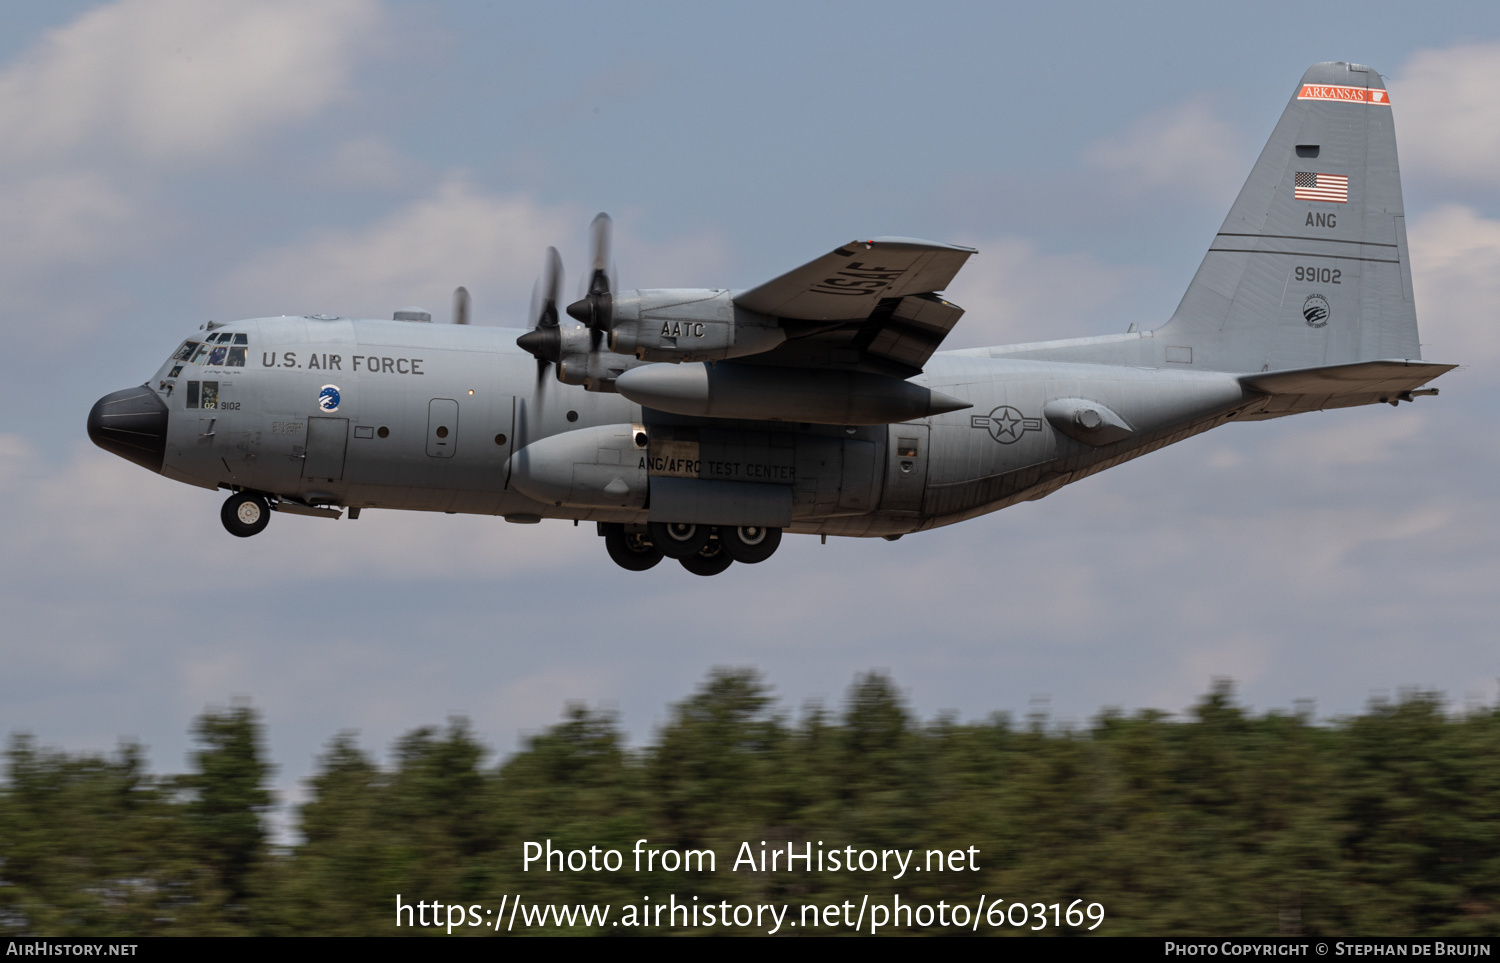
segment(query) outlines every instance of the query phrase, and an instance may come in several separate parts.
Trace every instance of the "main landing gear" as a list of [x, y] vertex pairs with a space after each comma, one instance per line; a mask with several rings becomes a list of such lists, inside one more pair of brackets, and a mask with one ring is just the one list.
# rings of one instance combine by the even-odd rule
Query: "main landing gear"
[[716, 575], [724, 571], [734, 562], [753, 564], [766, 560], [774, 553], [781, 540], [781, 529], [761, 526], [719, 527], [678, 523], [653, 523], [643, 529], [614, 522], [600, 525], [609, 556], [621, 567], [631, 571], [644, 571], [657, 565], [664, 557], [678, 560], [687, 571], [700, 576]]
[[229, 495], [221, 510], [221, 520], [229, 533], [238, 537], [248, 537], [258, 534], [266, 528], [270, 515], [270, 506], [264, 497], [254, 493], [240, 492]]

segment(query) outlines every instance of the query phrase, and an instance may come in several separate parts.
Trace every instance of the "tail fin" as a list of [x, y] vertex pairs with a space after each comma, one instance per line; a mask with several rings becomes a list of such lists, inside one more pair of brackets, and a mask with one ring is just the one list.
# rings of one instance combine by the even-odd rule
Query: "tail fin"
[[1403, 205], [1390, 100], [1378, 73], [1362, 65], [1334, 62], [1315, 65], [1306, 72], [1171, 320], [1153, 334], [1165, 351], [1165, 360], [1225, 371], [1256, 372], [1384, 359], [1418, 359], [1420, 354], [1409, 267]]

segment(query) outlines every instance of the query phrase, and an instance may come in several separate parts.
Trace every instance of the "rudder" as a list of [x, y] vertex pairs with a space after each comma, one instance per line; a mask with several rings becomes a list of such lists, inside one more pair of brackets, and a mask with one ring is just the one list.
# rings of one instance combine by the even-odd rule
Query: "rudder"
[[1313, 65], [1305, 74], [1171, 320], [1153, 334], [1164, 342], [1165, 359], [1216, 370], [1254, 372], [1385, 359], [1420, 359], [1395, 139], [1389, 97], [1379, 74], [1363, 65], [1336, 62]]

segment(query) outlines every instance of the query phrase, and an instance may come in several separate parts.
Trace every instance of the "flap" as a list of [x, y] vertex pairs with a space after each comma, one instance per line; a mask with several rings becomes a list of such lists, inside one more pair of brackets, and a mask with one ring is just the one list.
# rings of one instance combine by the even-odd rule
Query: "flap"
[[882, 299], [868, 316], [849, 321], [809, 322], [782, 319], [788, 340], [767, 352], [737, 359], [742, 362], [797, 368], [829, 368], [872, 373], [905, 379], [918, 374], [963, 314], [963, 309], [932, 293]]
[[944, 290], [975, 249], [909, 238], [884, 237], [850, 243], [803, 266], [735, 297], [735, 304], [775, 317], [817, 321], [866, 319], [881, 300]]
[[880, 310], [874, 312], [857, 340], [865, 342], [865, 349], [869, 354], [920, 370], [964, 313], [963, 309], [933, 294], [922, 294], [902, 298], [894, 303], [883, 302]]

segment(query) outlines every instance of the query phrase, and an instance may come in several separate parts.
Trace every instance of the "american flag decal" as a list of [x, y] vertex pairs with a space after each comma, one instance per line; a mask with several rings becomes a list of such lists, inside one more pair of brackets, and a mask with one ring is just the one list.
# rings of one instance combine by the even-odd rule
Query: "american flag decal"
[[1294, 180], [1294, 195], [1296, 199], [1303, 200], [1343, 203], [1348, 203], [1348, 176], [1305, 172], [1296, 172]]

